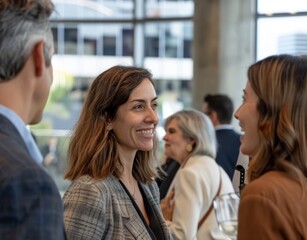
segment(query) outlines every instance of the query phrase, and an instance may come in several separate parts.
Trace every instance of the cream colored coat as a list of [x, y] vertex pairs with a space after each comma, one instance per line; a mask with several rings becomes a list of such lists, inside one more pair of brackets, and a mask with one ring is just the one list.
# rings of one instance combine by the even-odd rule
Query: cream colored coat
[[217, 227], [214, 210], [212, 210], [210, 214], [199, 230], [197, 228], [198, 223], [208, 210], [212, 202], [218, 191], [221, 173], [222, 184], [220, 194], [234, 192], [232, 183], [225, 171], [220, 167], [217, 164], [214, 159], [207, 156], [194, 156], [189, 159], [184, 167], [179, 169], [170, 187], [169, 192], [173, 187], [175, 190], [175, 204], [172, 221], [166, 221], [174, 238], [174, 239], [187, 240], [197, 239], [200, 240], [206, 240], [213, 239], [210, 232]]

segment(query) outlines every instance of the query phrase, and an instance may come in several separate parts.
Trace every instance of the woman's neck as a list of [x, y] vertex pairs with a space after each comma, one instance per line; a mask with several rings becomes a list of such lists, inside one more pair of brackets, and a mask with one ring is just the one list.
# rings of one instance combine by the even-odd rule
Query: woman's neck
[[187, 156], [182, 160], [180, 164], [181, 166], [182, 169], [186, 164], [188, 160], [192, 155], [191, 154], [187, 154]]
[[124, 175], [131, 178], [132, 176], [132, 172], [134, 161], [136, 154], [137, 150], [131, 150], [129, 151], [123, 148], [122, 146], [118, 145], [118, 147], [117, 147], [120, 160], [123, 166], [123, 175]]

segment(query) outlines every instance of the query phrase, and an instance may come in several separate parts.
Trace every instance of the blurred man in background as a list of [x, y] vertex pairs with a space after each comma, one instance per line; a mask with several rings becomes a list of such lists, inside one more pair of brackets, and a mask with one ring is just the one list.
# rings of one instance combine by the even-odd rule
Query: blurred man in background
[[232, 100], [226, 95], [218, 94], [209, 94], [204, 97], [203, 112], [208, 115], [216, 129], [216, 135], [218, 143], [218, 147], [216, 161], [227, 173], [231, 180], [233, 177], [237, 161], [240, 149], [240, 136], [233, 128], [231, 124], [234, 109]]

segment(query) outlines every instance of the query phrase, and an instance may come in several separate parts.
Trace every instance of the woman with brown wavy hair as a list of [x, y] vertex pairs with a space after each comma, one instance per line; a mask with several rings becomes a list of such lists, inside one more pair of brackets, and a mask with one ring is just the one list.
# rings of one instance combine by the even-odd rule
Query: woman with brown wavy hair
[[249, 177], [249, 183], [242, 192], [239, 211], [238, 228], [238, 240], [245, 239], [253, 240], [280, 239], [307, 239], [307, 194], [306, 190], [307, 184], [307, 101], [307, 56], [276, 55], [268, 57], [250, 66], [248, 73], [248, 80], [244, 92], [242, 105], [235, 111], [235, 116], [239, 121], [244, 134], [241, 138], [241, 152], [251, 157], [248, 173]]
[[159, 191], [155, 181], [156, 173], [154, 158], [154, 152], [157, 144], [155, 136], [155, 130], [158, 123], [157, 104], [157, 97], [151, 75], [146, 69], [134, 67], [114, 66], [99, 75], [94, 81], [91, 86], [83, 107], [80, 118], [75, 127], [69, 147], [69, 165], [66, 178], [73, 181], [64, 196], [64, 220], [68, 239], [89, 239], [93, 240], [108, 239], [167, 239], [171, 238], [161, 212], [159, 204]]

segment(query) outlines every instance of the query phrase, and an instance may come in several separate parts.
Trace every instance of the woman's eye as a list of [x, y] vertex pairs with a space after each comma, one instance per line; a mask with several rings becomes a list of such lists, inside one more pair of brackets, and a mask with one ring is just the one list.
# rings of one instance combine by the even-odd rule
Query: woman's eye
[[245, 100], [246, 100], [244, 94], [242, 97], [242, 101], [244, 104]]
[[142, 109], [143, 107], [141, 104], [139, 105], [134, 106], [134, 109]]
[[168, 131], [171, 135], [172, 134], [176, 132], [175, 129], [168, 129]]
[[153, 109], [157, 109], [158, 105], [158, 104], [159, 103], [156, 102], [152, 103], [152, 107]]

